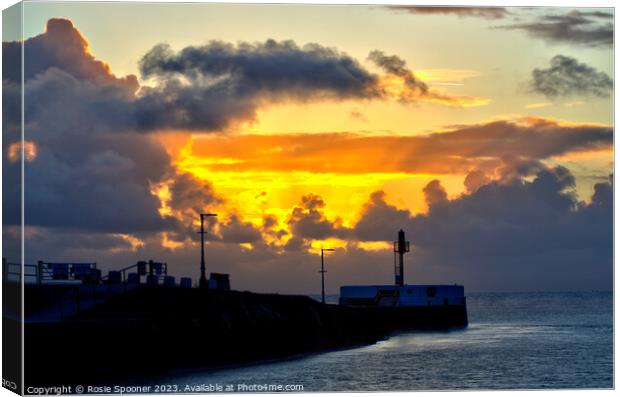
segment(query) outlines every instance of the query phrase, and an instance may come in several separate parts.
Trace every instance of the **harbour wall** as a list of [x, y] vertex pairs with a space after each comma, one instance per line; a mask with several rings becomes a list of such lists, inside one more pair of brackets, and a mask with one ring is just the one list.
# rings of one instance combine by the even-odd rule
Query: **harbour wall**
[[458, 327], [467, 325], [466, 305], [458, 306], [406, 308], [358, 308], [322, 304], [306, 296], [176, 288], [139, 288], [110, 298], [106, 302], [60, 321], [28, 322], [25, 326], [25, 383], [29, 386], [42, 386], [50, 384], [100, 384], [140, 378], [153, 378], [172, 370], [209, 368], [243, 364], [257, 361], [279, 359], [298, 355], [346, 348], [375, 343], [400, 330], [425, 328], [430, 329]]

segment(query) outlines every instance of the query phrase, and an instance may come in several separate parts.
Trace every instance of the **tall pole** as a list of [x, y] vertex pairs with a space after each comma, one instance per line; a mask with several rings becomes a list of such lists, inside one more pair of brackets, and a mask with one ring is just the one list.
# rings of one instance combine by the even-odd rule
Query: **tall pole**
[[210, 216], [214, 217], [218, 214], [206, 213], [200, 213], [200, 229], [199, 233], [201, 236], [201, 254], [200, 271], [201, 273], [199, 283], [199, 288], [208, 288], [208, 282], [206, 277], [205, 254], [205, 234], [207, 233], [204, 229], [204, 219]]
[[325, 272], [324, 267], [324, 251], [325, 250], [321, 249], [321, 271], [322, 291], [322, 302], [324, 305], [325, 301], [325, 289], [324, 276]]
[[327, 249], [321, 248], [321, 269], [319, 272], [321, 273], [322, 291], [322, 303], [325, 304], [325, 280], [324, 276], [327, 271], [324, 270], [324, 252], [329, 251], [334, 251], [334, 249]]

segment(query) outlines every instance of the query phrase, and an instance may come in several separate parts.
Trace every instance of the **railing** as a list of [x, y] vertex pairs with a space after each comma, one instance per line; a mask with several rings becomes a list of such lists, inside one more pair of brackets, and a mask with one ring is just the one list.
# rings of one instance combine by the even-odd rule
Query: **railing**
[[7, 262], [3, 259], [3, 281], [21, 282], [22, 273], [21, 270], [21, 264], [11, 263]]
[[[23, 264], [8, 262], [3, 257], [3, 281], [14, 282], [21, 283], [23, 278], [23, 282], [27, 284], [41, 284], [45, 281], [57, 280], [74, 281], [89, 281], [98, 282], [101, 276], [95, 276], [98, 271], [96, 267], [96, 263], [55, 263], [39, 261], [37, 264]], [[58, 267], [62, 267], [62, 271], [58, 271]]]
[[[36, 285], [41, 286], [28, 291], [25, 304], [25, 321], [58, 321], [105, 302], [115, 295], [119, 295], [138, 288], [149, 287], [157, 287], [167, 274], [168, 267], [166, 263], [150, 261], [141, 261], [117, 271], [112, 271], [103, 278], [95, 263], [57, 263], [40, 261], [36, 264], [23, 264], [7, 262], [3, 257], [3, 282], [24, 283], [31, 286]], [[138, 269], [133, 278], [127, 279], [126, 272], [134, 268]], [[146, 284], [141, 283], [140, 276], [147, 276]], [[164, 282], [163, 287], [171, 286]]]

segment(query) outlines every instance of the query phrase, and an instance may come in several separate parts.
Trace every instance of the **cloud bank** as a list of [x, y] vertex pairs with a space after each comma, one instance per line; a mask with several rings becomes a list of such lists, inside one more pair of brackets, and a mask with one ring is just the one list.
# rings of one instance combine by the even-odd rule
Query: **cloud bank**
[[531, 22], [518, 23], [499, 27], [500, 29], [509, 30], [519, 30], [525, 32], [532, 37], [542, 39], [552, 43], [561, 44], [571, 44], [589, 47], [609, 47], [613, 46], [613, 38], [614, 34], [612, 13], [598, 11], [592, 12], [584, 12], [576, 10], [563, 14], [542, 15]]
[[[347, 235], [349, 239], [367, 241], [392, 241], [397, 229], [404, 229], [412, 244], [414, 268], [413, 275], [428, 280], [460, 280], [470, 287], [490, 290], [533, 289], [554, 285], [559, 289], [612, 288], [611, 274], [613, 261], [613, 189], [611, 180], [597, 184], [589, 204], [578, 201], [574, 192], [575, 179], [567, 169], [562, 167], [549, 168], [542, 166], [530, 180], [523, 177], [489, 180], [480, 183], [468, 193], [449, 199], [439, 180], [432, 181], [423, 189], [429, 209], [427, 213], [415, 214], [388, 203], [386, 193], [379, 191], [373, 193], [363, 208], [355, 225], [345, 231], [333, 224], [331, 238]], [[326, 223], [321, 230], [331, 230]], [[556, 277], [555, 272], [562, 272], [562, 277]]]
[[[175, 128], [205, 132], [219, 131], [255, 119], [257, 110], [273, 102], [333, 99], [424, 101], [463, 104], [464, 98], [443, 96], [430, 90], [400, 58], [377, 51], [370, 58], [383, 74], [374, 74], [344, 53], [316, 44], [300, 47], [293, 42], [227, 43], [216, 42], [175, 52], [165, 46], [156, 46], [142, 59], [141, 72], [151, 85], [139, 87], [135, 76], [116, 77], [105, 63], [94, 58], [80, 32], [68, 20], [52, 19], [45, 32], [24, 42], [29, 64], [25, 74], [26, 138], [35, 148], [25, 165], [27, 190], [25, 206], [28, 260], [94, 260], [112, 268], [151, 257], [173, 263], [176, 274], [196, 274], [196, 213], [227, 204], [210, 183], [179, 171], [154, 132]], [[391, 205], [385, 192], [374, 192], [363, 207], [356, 223], [348, 227], [324, 214], [329, 203], [315, 193], [306, 191], [284, 219], [265, 213], [261, 224], [251, 223], [232, 207], [219, 219], [210, 219], [210, 270], [234, 273], [236, 286], [259, 290], [273, 290], [285, 284], [295, 291], [312, 290], [315, 258], [308, 250], [314, 240], [336, 237], [347, 244], [332, 256], [336, 268], [330, 271], [335, 285], [391, 279], [391, 252], [362, 250], [360, 243], [391, 240], [396, 230], [405, 228], [414, 246], [415, 277], [429, 281], [470, 283], [471, 287], [511, 285], [501, 277], [519, 277], [525, 282], [559, 286], [608, 286], [611, 263], [611, 182], [597, 184], [590, 204], [579, 202], [573, 192], [574, 179], [566, 169], [546, 167], [541, 160], [568, 153], [611, 148], [613, 129], [604, 126], [562, 123], [554, 120], [527, 118], [454, 127], [446, 132], [416, 137], [371, 137], [352, 134], [322, 134], [315, 136], [242, 137], [228, 145], [213, 134], [213, 147], [199, 148], [200, 155], [221, 155], [233, 150], [241, 156], [240, 163], [217, 165], [241, 169], [305, 169], [318, 172], [398, 172], [469, 173], [465, 180], [467, 194], [450, 198], [438, 180], [423, 189], [429, 211], [418, 215]], [[3, 143], [5, 244], [19, 253], [20, 163], [8, 156], [19, 137], [19, 108], [11, 105], [19, 100], [19, 63], [8, 64], [3, 85], [6, 137]], [[3, 55], [10, 60], [20, 48], [20, 43], [3, 43]], [[269, 163], [261, 150], [280, 146]], [[548, 280], [549, 275], [561, 273], [563, 280]], [[326, 165], [326, 156], [343, 160]], [[387, 267], [378, 266], [387, 254]], [[246, 151], [238, 151], [234, 144], [242, 144]], [[396, 148], [386, 156], [384, 147]]]
[[209, 164], [210, 171], [289, 171], [332, 172], [356, 174], [378, 172], [399, 172], [425, 174], [467, 173], [474, 168], [493, 170], [504, 165], [512, 158], [542, 160], [562, 155], [592, 150], [611, 149], [613, 142], [613, 128], [599, 125], [579, 124], [568, 124], [552, 119], [525, 117], [478, 124], [455, 126], [449, 131], [416, 136], [370, 136], [352, 133], [297, 134], [289, 135], [245, 135], [232, 137], [219, 135], [206, 136], [193, 143], [192, 155], [201, 158], [235, 158], [236, 162], [224, 164]]

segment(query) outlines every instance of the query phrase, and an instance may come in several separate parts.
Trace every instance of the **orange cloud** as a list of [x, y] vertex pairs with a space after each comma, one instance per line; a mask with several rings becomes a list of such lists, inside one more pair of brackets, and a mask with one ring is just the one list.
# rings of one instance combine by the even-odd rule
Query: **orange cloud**
[[529, 109], [533, 109], [542, 108], [550, 106], [552, 106], [552, 103], [550, 102], [544, 102], [542, 103], [534, 103], [525, 105], [524, 108]]
[[206, 135], [194, 138], [190, 154], [186, 152], [185, 165], [208, 168], [212, 172], [238, 172], [271, 171], [356, 174], [377, 173], [438, 174], [465, 173], [474, 168], [495, 167], [506, 156], [541, 160], [570, 153], [606, 148], [612, 146], [613, 128], [586, 124], [567, 124], [551, 119], [528, 117], [512, 120], [504, 120], [487, 123], [456, 127], [450, 131], [422, 136], [368, 136], [352, 133], [299, 134], [275, 135]]

